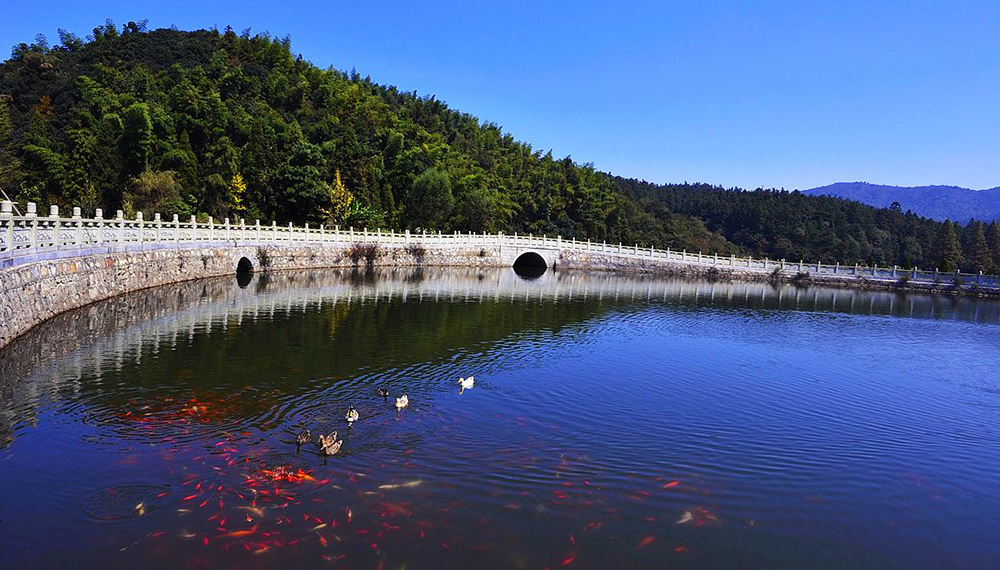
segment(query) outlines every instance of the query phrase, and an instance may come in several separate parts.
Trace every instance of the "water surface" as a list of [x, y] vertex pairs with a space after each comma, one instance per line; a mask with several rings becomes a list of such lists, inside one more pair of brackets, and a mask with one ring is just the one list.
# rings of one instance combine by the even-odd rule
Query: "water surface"
[[[47, 322], [0, 353], [0, 563], [3, 567], [198, 566], [489, 567], [994, 567], [1000, 564], [997, 475], [1000, 471], [1000, 381], [1000, 310], [994, 301], [874, 292], [682, 281], [557, 271], [527, 281], [508, 271], [435, 270], [370, 273], [331, 270], [255, 276], [245, 288], [228, 278], [169, 285], [96, 304]], [[311, 444], [297, 449], [294, 436], [307, 427], [315, 434], [336, 429], [345, 443], [339, 455], [326, 459]], [[400, 413], [375, 393], [380, 385], [412, 402]], [[460, 394], [457, 379], [474, 373], [476, 387]], [[352, 428], [342, 418], [349, 404], [363, 416]]]

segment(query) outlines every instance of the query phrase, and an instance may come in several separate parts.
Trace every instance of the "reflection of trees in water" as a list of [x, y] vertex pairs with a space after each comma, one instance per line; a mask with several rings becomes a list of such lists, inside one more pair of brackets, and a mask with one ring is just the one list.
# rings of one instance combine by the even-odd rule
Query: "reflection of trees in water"
[[650, 302], [686, 309], [710, 307], [819, 311], [954, 319], [998, 323], [1000, 302], [961, 297], [946, 297], [839, 289], [776, 287], [766, 283], [714, 283], [598, 273], [547, 272], [527, 282], [510, 270], [415, 268], [373, 270], [351, 269], [256, 274], [250, 287], [240, 289], [230, 277], [178, 283], [118, 297], [60, 315], [40, 325], [0, 352], [0, 445], [9, 445], [17, 428], [35, 421], [35, 406], [41, 397], [65, 390], [99, 401], [99, 406], [123, 409], [129, 405], [128, 398], [103, 386], [163, 390], [165, 380], [181, 392], [222, 390], [223, 415], [259, 414], [289, 391], [301, 390], [321, 378], [328, 384], [356, 377], [360, 372], [445, 362], [459, 350], [489, 354], [496, 342], [517, 334], [537, 334], [583, 323], [625, 304]]

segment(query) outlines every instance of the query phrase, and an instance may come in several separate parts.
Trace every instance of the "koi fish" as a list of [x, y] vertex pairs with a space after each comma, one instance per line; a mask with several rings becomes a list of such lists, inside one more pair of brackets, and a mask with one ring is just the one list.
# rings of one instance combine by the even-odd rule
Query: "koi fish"
[[651, 536], [647, 536], [641, 541], [637, 547], [637, 549], [641, 549], [646, 547], [650, 545], [655, 541], [655, 537]]
[[413, 488], [418, 486], [422, 484], [423, 480], [415, 480], [407, 482], [398, 484], [385, 484], [378, 487], [380, 489], [388, 489], [409, 488]]
[[248, 536], [256, 533], [259, 526], [255, 525], [250, 529], [246, 530], [242, 530], [230, 532], [224, 535], [226, 537], [239, 537]]
[[693, 520], [693, 514], [689, 511], [685, 511], [682, 516], [675, 524], [684, 524], [689, 522]]

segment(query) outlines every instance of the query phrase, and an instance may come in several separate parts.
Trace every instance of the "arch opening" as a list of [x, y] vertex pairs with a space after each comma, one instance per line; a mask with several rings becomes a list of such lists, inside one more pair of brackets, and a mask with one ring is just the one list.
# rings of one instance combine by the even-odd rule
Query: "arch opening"
[[237, 283], [240, 288], [245, 288], [251, 283], [253, 272], [253, 264], [248, 258], [243, 257], [238, 261], [236, 273]]
[[247, 257], [241, 257], [238, 262], [236, 272], [238, 274], [252, 273], [254, 269], [253, 264]]
[[524, 267], [528, 267], [546, 269], [547, 265], [544, 259], [537, 253], [528, 251], [518, 256], [514, 262], [513, 267], [515, 268]]
[[532, 280], [539, 278], [547, 272], [547, 265], [544, 259], [538, 254], [534, 252], [526, 252], [517, 257], [513, 265], [514, 272], [523, 279]]

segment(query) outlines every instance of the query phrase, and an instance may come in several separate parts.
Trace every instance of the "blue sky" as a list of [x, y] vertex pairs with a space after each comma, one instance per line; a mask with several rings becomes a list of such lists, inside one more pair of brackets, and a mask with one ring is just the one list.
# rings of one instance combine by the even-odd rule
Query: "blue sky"
[[780, 2], [601, 2], [582, 0], [571, 2], [327, 2], [47, 1], [6, 0], [0, 21], [0, 50], [43, 33], [55, 43], [59, 27], [83, 36], [110, 16], [118, 25], [148, 17], [150, 28], [177, 26], [182, 29], [228, 26], [291, 36], [293, 50], [321, 67], [354, 68], [376, 81], [436, 96], [453, 107], [498, 124], [518, 139], [609, 172], [659, 182], [703, 181], [728, 186], [806, 188], [844, 180], [901, 185], [952, 184], [975, 188], [1000, 187], [1000, 2]]

